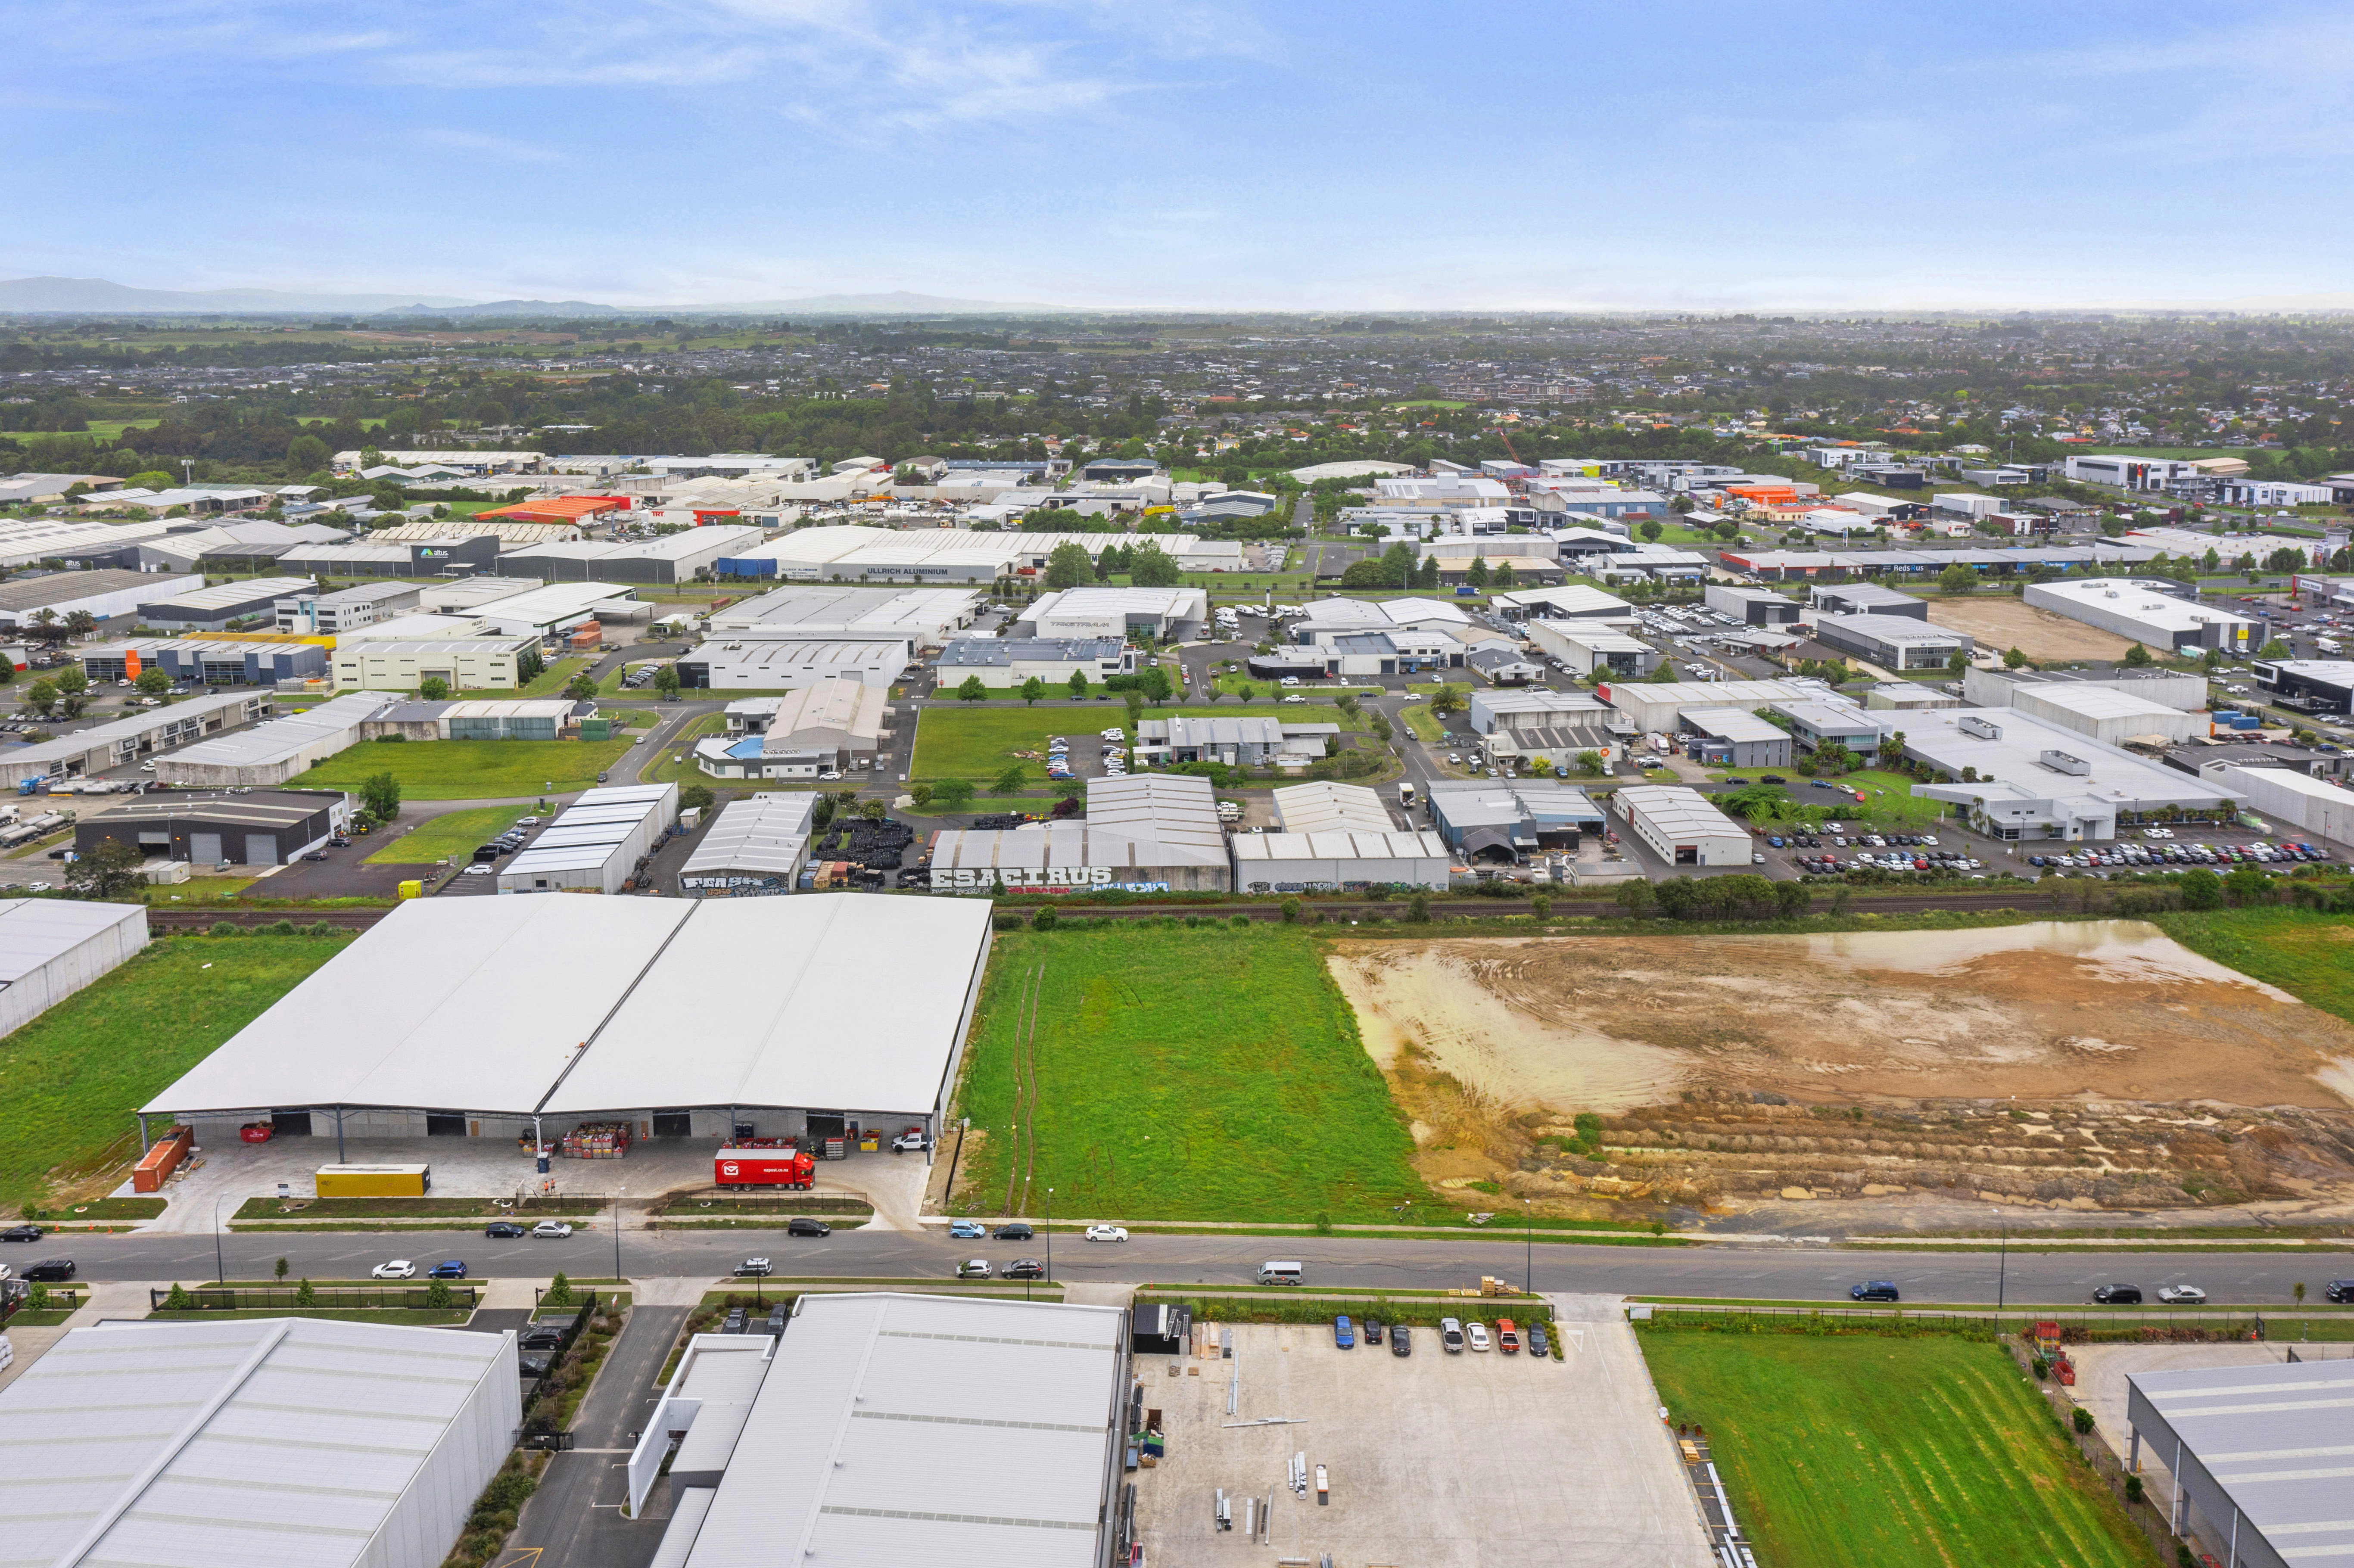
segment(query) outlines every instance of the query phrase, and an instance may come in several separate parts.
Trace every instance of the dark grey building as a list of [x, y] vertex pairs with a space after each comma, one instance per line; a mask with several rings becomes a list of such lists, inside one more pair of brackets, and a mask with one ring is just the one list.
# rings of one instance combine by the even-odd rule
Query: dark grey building
[[1814, 629], [1815, 641], [1833, 652], [1862, 658], [1894, 672], [1945, 666], [1956, 651], [1968, 654], [1975, 646], [1971, 636], [1901, 616], [1875, 614], [1857, 615], [1819, 615]]
[[128, 843], [148, 859], [161, 858], [203, 864], [278, 865], [289, 862], [329, 838], [349, 816], [349, 797], [334, 790], [256, 790], [246, 793], [171, 790], [143, 796], [78, 824], [75, 851], [84, 856], [108, 842]]
[[1926, 600], [1893, 588], [1868, 583], [1833, 586], [1816, 586], [1809, 590], [1811, 606], [1833, 615], [1878, 615], [1899, 616], [1926, 622]]

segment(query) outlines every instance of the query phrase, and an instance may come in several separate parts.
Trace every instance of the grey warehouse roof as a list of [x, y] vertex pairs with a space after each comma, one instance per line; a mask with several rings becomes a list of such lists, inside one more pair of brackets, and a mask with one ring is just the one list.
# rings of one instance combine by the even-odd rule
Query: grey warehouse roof
[[451, 1107], [502, 1114], [608, 1112], [663, 1106], [811, 1106], [920, 1114], [933, 1107], [961, 1037], [969, 993], [988, 947], [990, 906], [984, 902], [811, 895], [741, 901], [508, 896], [408, 901], [153, 1100], [146, 1108], [190, 1113], [281, 1106]]
[[937, 662], [940, 668], [1003, 668], [1016, 662], [1041, 662], [1117, 661], [1121, 657], [1124, 642], [1118, 637], [1070, 639], [1040, 638], [1026, 639], [960, 638], [949, 642]]
[[285, 1318], [211, 1323], [111, 1323], [72, 1330], [0, 1393], [0, 1431], [10, 1432], [9, 1478], [39, 1498], [37, 1508], [11, 1510], [9, 1557], [58, 1568], [110, 1563], [188, 1568], [239, 1563], [278, 1568], [340, 1568], [387, 1560], [379, 1541], [443, 1444], [489, 1441], [491, 1467], [521, 1417], [513, 1338], [424, 1328]]
[[0, 986], [12, 984], [101, 932], [125, 920], [136, 910], [143, 922], [143, 906], [40, 898], [0, 900]]
[[2347, 1505], [2354, 1477], [2354, 1362], [2327, 1361], [2128, 1373], [2128, 1420], [2143, 1443], [2171, 1470], [2210, 1531], [2234, 1536], [2238, 1560], [2266, 1568], [2354, 1559], [2354, 1510]]
[[806, 792], [772, 792], [736, 800], [724, 806], [682, 868], [682, 877], [725, 871], [766, 871], [783, 874], [798, 872], [810, 839], [814, 796]]

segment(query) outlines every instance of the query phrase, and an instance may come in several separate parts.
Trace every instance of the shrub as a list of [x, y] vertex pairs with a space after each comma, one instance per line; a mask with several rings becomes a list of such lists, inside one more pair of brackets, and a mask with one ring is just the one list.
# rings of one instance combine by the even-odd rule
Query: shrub
[[1041, 907], [1035, 914], [1031, 922], [1033, 928], [1041, 931], [1050, 931], [1055, 928], [1060, 921], [1057, 912], [1053, 906]]
[[1231, 927], [1238, 929], [1246, 928], [1251, 923], [1248, 916], [1237, 914], [1230, 917], [1228, 924]]
[[2138, 1504], [2143, 1500], [2146, 1489], [2142, 1477], [2130, 1475], [2126, 1478], [2125, 1488], [2126, 1500], [2130, 1504]]
[[308, 1308], [316, 1304], [316, 1289], [308, 1278], [304, 1277], [299, 1282], [296, 1293], [296, 1302], [298, 1306]]
[[1416, 923], [1426, 923], [1430, 917], [1430, 900], [1426, 891], [1417, 890], [1407, 902], [1406, 920]]
[[229, 920], [219, 920], [213, 923], [208, 928], [207, 934], [214, 938], [233, 937], [240, 934], [241, 927]]
[[2094, 1417], [2090, 1410], [2078, 1405], [2072, 1414], [2072, 1425], [2074, 1432], [2080, 1435], [2089, 1434], [2094, 1430], [2095, 1424]]
[[1537, 895], [1529, 901], [1532, 916], [1540, 921], [1550, 918], [1552, 911], [1552, 902], [1549, 896], [1544, 895]]
[[550, 1287], [541, 1300], [541, 1305], [552, 1307], [572, 1306], [574, 1298], [572, 1289], [566, 1273], [559, 1272], [555, 1276]]
[[446, 1279], [437, 1277], [430, 1280], [427, 1288], [425, 1305], [433, 1308], [448, 1308], [453, 1304], [450, 1285]]
[[994, 929], [1002, 931], [1018, 929], [1023, 924], [1021, 916], [1012, 913], [997, 913], [992, 917], [992, 926]]
[[291, 936], [297, 934], [297, 928], [291, 919], [282, 918], [260, 928], [262, 932], [274, 935]]
[[168, 1292], [164, 1307], [165, 1310], [186, 1311], [193, 1309], [193, 1300], [181, 1284], [175, 1280]]
[[1280, 902], [1281, 918], [1288, 923], [1296, 923], [1299, 919], [1302, 906], [1299, 899], [1295, 896], [1287, 896]]

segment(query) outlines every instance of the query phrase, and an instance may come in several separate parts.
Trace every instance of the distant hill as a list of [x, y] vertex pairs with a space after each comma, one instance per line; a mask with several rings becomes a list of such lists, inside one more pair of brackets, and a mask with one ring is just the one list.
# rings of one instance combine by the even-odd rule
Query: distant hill
[[0, 281], [0, 313], [374, 313], [394, 308], [444, 309], [465, 306], [468, 302], [452, 298], [410, 294], [343, 294], [308, 293], [254, 289], [186, 291], [134, 288], [99, 279], [37, 277]]
[[489, 316], [574, 317], [585, 315], [618, 315], [623, 313], [619, 308], [607, 304], [578, 301], [509, 300], [472, 304], [438, 305], [418, 302], [374, 313], [380, 315], [398, 316], [426, 314], [443, 316]]
[[837, 294], [794, 299], [749, 302], [737, 304], [677, 308], [718, 311], [769, 311], [817, 314], [894, 314], [898, 315], [1064, 313], [1072, 308], [1044, 303], [988, 302], [925, 295], [904, 291], [861, 295]]

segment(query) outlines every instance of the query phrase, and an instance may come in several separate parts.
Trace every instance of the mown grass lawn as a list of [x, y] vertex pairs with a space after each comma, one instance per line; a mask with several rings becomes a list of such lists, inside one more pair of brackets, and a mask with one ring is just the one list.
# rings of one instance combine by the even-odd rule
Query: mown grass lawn
[[2354, 916], [2325, 914], [2290, 907], [2264, 907], [2200, 912], [2179, 911], [2155, 915], [2152, 921], [2189, 948], [2258, 980], [2274, 985], [2322, 1010], [2354, 1022]]
[[348, 937], [248, 935], [236, 938], [173, 938], [156, 941], [137, 957], [0, 1042], [0, 1202], [15, 1204], [41, 1197], [42, 1183], [53, 1171], [69, 1177], [138, 1153], [133, 1113], [140, 1107], [347, 945]]
[[[1033, 773], [1033, 784], [1044, 781], [1043, 758], [1049, 739], [1061, 735], [1081, 754], [1106, 727], [1129, 728], [1125, 706], [1012, 708], [978, 705], [955, 706], [931, 705], [921, 710], [910, 779], [931, 782], [960, 777], [985, 788], [1008, 767], [1019, 761]], [[1346, 716], [1331, 705], [1225, 702], [1145, 708], [1144, 718], [1267, 716], [1293, 718], [1301, 722], [1338, 723], [1344, 731], [1367, 728], [1365, 715]], [[1014, 755], [1021, 750], [1037, 754], [1030, 758]]]
[[2136, 1568], [2158, 1562], [2113, 1499], [2093, 1479], [2010, 1360], [1993, 1345], [1949, 1338], [1838, 1338], [1666, 1330], [1643, 1332], [1641, 1345], [1670, 1421], [1703, 1425], [1737, 1520], [1755, 1543], [1759, 1561], [1783, 1568], [1949, 1568], [1963, 1563], [2067, 1563], [2072, 1568]]
[[430, 864], [448, 858], [471, 858], [473, 849], [504, 832], [533, 809], [525, 804], [451, 811], [429, 820], [366, 857], [368, 864]]
[[1146, 940], [1127, 927], [997, 934], [959, 1104], [988, 1138], [966, 1152], [975, 1181], [961, 1206], [980, 1213], [1002, 1212], [1019, 1147], [1015, 1126], [1016, 1040], [1028, 1033], [1023, 999], [1043, 963], [1034, 1054], [1039, 1107], [1026, 1211], [1041, 1215], [1051, 1185], [1056, 1213], [1083, 1216], [1311, 1222], [1323, 1213], [1338, 1223], [1386, 1219], [1393, 1204], [1434, 1201], [1411, 1166], [1412, 1138], [1326, 969], [1323, 944], [1297, 928], [1156, 928]]
[[630, 740], [603, 741], [462, 740], [361, 743], [297, 776], [289, 788], [358, 789], [367, 778], [388, 770], [399, 781], [405, 800], [440, 800], [538, 796], [594, 787], [598, 772], [612, 768], [631, 747]]

